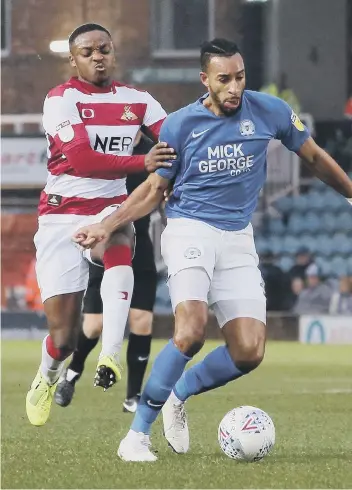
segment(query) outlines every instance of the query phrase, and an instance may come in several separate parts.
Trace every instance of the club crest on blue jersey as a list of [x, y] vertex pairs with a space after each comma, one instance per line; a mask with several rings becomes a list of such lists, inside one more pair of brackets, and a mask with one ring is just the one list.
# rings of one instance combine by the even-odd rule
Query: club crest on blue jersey
[[250, 136], [254, 134], [255, 132], [255, 127], [254, 123], [250, 120], [244, 120], [240, 122], [240, 134], [243, 136]]

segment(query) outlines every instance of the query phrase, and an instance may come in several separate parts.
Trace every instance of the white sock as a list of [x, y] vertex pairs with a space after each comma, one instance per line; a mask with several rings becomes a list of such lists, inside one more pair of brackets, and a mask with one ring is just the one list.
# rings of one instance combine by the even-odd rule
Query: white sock
[[66, 376], [65, 375], [66, 380], [70, 382], [71, 381], [78, 376], [79, 376], [79, 373], [76, 372], [71, 369], [67, 369]]
[[172, 390], [171, 394], [170, 395], [170, 402], [174, 405], [182, 405], [184, 402], [179, 399], [176, 395], [174, 391]]
[[130, 429], [125, 437], [132, 441], [137, 443], [140, 442], [146, 438], [149, 442], [150, 438], [150, 436], [141, 432], [137, 432], [131, 429]]
[[129, 430], [126, 437], [131, 438], [137, 438], [140, 433], [138, 433], [135, 431], [131, 429], [129, 429]]
[[111, 355], [118, 358], [120, 353], [123, 341], [125, 329], [129, 312], [134, 283], [134, 278], [131, 266], [121, 265], [105, 270], [101, 286], [101, 296], [103, 304], [103, 317], [102, 348], [100, 358], [104, 355]]
[[64, 367], [64, 361], [58, 361], [51, 357], [47, 351], [46, 344], [47, 335], [44, 339], [42, 345], [42, 359], [40, 367], [40, 370], [43, 376], [50, 385], [54, 384], [59, 378], [61, 374]]

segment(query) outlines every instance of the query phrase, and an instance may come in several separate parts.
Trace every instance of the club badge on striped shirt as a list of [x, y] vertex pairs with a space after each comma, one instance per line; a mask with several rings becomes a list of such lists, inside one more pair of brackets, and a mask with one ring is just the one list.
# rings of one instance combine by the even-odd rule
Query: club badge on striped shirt
[[139, 118], [131, 111], [131, 107], [127, 105], [124, 108], [124, 112], [122, 116], [121, 117], [122, 120], [126, 120], [129, 121], [134, 120]]

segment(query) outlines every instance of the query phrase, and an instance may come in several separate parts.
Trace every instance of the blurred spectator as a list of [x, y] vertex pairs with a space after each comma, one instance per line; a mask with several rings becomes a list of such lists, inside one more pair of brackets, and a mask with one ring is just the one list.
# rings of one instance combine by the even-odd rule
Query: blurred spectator
[[272, 253], [267, 253], [261, 256], [260, 268], [265, 285], [265, 290], [267, 301], [267, 311], [283, 311], [289, 309], [288, 300], [289, 287], [288, 284], [288, 277], [278, 266], [274, 264], [274, 257]]
[[294, 312], [298, 314], [325, 313], [328, 313], [332, 294], [332, 289], [321, 281], [320, 272], [318, 266], [313, 263], [307, 267], [306, 274], [306, 279], [307, 287], [299, 294], [297, 302], [293, 309]]
[[300, 294], [304, 288], [305, 284], [301, 277], [296, 276], [291, 279], [291, 283], [290, 285], [291, 289], [288, 296], [288, 305], [290, 310], [294, 307], [297, 301]]
[[278, 84], [274, 82], [262, 87], [259, 91], [273, 95], [282, 99], [288, 103], [291, 106], [295, 113], [299, 115], [301, 111], [301, 107], [298, 98], [292, 89], [288, 87], [287, 77], [286, 73], [282, 72], [278, 81]]
[[346, 161], [345, 170], [349, 172], [352, 170], [352, 136], [351, 136], [346, 139], [345, 144], [343, 150], [343, 156]]
[[289, 274], [291, 281], [295, 278], [299, 278], [303, 281], [305, 281], [306, 274], [305, 273], [307, 268], [312, 262], [312, 257], [309, 249], [305, 247], [301, 247], [297, 252], [295, 259], [296, 262], [289, 271]]
[[349, 118], [347, 119], [352, 119], [352, 94], [351, 94], [347, 101], [345, 106], [344, 113], [345, 117]]
[[352, 279], [346, 276], [340, 277], [339, 286], [339, 290], [332, 295], [330, 303], [329, 312], [331, 314], [343, 314], [348, 315], [352, 314], [352, 290], [351, 283]]
[[16, 285], [7, 287], [5, 292], [6, 296], [6, 311], [23, 311], [27, 310], [26, 297], [25, 299], [26, 293], [26, 287], [23, 285]]
[[43, 310], [43, 305], [41, 299], [40, 290], [38, 285], [36, 276], [35, 267], [36, 262], [34, 258], [31, 262], [29, 268], [26, 278], [26, 304], [28, 309], [32, 310], [39, 311]]
[[327, 141], [325, 146], [325, 150], [334, 158], [345, 171], [350, 171], [352, 167], [351, 161], [352, 159], [352, 139], [345, 135], [341, 128], [337, 128], [331, 136]]

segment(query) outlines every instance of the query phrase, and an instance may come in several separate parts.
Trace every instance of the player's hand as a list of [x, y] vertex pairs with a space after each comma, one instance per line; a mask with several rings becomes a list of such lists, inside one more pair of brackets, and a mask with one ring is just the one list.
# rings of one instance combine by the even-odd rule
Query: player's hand
[[153, 147], [145, 157], [145, 168], [149, 173], [153, 172], [159, 168], [170, 168], [173, 164], [169, 161], [176, 159], [175, 149], [168, 147], [167, 143], [159, 142]]
[[72, 241], [78, 244], [85, 249], [89, 249], [93, 248], [100, 242], [109, 238], [110, 234], [101, 222], [96, 224], [88, 225], [83, 227], [76, 231], [72, 237]]

